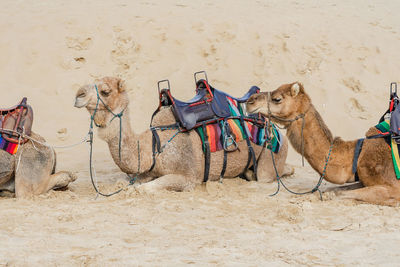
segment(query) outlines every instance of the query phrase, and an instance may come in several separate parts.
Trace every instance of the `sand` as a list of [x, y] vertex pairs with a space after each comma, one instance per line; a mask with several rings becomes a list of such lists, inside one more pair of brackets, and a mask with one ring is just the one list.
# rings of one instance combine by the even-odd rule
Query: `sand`
[[[170, 78], [173, 93], [183, 99], [188, 99], [194, 95], [193, 72], [206, 69], [211, 85], [238, 96], [246, 92], [251, 85], [257, 85], [264, 91], [273, 90], [283, 83], [301, 81], [333, 133], [346, 139], [361, 138], [368, 128], [376, 123], [387, 107], [390, 81], [399, 82], [400, 36], [399, 1], [366, 1], [360, 0], [338, 1], [181, 1], [177, 0], [147, 1], [17, 1], [1, 0], [0, 5], [0, 107], [15, 105], [25, 95], [35, 111], [34, 130], [44, 136], [50, 144], [62, 146], [77, 142], [87, 133], [89, 120], [87, 112], [73, 107], [74, 95], [79, 86], [105, 75], [119, 76], [126, 80], [132, 105], [131, 112], [132, 124], [137, 132], [145, 130], [158, 102], [156, 84], [158, 80]], [[376, 206], [352, 201], [337, 200], [332, 192], [324, 194], [324, 201], [320, 201], [318, 195], [295, 196], [283, 191], [273, 198], [268, 196], [276, 190], [276, 184], [264, 184], [234, 179], [197, 188], [192, 192], [160, 192], [155, 195], [138, 194], [131, 186], [112, 198], [96, 197], [90, 183], [88, 172], [88, 146], [84, 144], [68, 150], [57, 149], [58, 170], [71, 170], [80, 177], [65, 191], [53, 191], [32, 200], [20, 200], [4, 197], [0, 198], [0, 266], [75, 265], [109, 266], [130, 265], [172, 266], [181, 265], [256, 266], [277, 265], [375, 265], [394, 266], [399, 264], [400, 226], [400, 208]], [[126, 185], [126, 179], [112, 161], [106, 146], [101, 140], [95, 140], [95, 164], [102, 191], [110, 191]], [[295, 167], [295, 174], [285, 180], [293, 190], [306, 191], [316, 183], [318, 176], [309, 166], [301, 167], [301, 157], [291, 149], [287, 163]], [[324, 182], [322, 188], [333, 187]]]

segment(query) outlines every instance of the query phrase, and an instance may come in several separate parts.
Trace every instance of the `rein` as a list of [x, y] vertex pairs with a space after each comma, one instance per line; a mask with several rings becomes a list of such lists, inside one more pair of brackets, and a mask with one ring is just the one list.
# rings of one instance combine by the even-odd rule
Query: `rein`
[[310, 107], [303, 113], [302, 113], [298, 115], [293, 119], [286, 119], [273, 115], [270, 109], [271, 96], [271, 92], [268, 92], [267, 95], [268, 116], [269, 120], [271, 120], [271, 118], [282, 121], [283, 122], [289, 122], [289, 126], [283, 127], [280, 129], [287, 129], [291, 124], [292, 123], [300, 119], [302, 119], [301, 136], [301, 147], [302, 163], [303, 168], [304, 166], [304, 133], [303, 135], [305, 124], [305, 115], [307, 114], [310, 109]]
[[[122, 132], [122, 117], [126, 108], [126, 107], [119, 113], [114, 113], [111, 109], [101, 98], [98, 91], [97, 85], [95, 85], [96, 92], [97, 96], [97, 100], [95, 109], [91, 118], [89, 133], [88, 132], [89, 137], [88, 141], [90, 145], [90, 159], [89, 163], [90, 167], [90, 175], [92, 184], [97, 194], [107, 197], [117, 194], [123, 190], [123, 187], [114, 192], [107, 194], [101, 192], [97, 187], [93, 177], [93, 161], [93, 130], [94, 126], [101, 128], [101, 125], [98, 125], [94, 120], [95, 115], [97, 112], [100, 101], [104, 106], [113, 116], [110, 121], [111, 122], [116, 118], [120, 119], [119, 120], [119, 160], [121, 161]], [[140, 143], [138, 139], [137, 143], [138, 157], [138, 167], [137, 172], [133, 178], [128, 173], [127, 175], [129, 178], [129, 185], [133, 185], [139, 179], [140, 167], [141, 163], [140, 152]], [[161, 148], [161, 150], [153, 153], [153, 163], [151, 167], [148, 171], [152, 170], [155, 164], [156, 157], [161, 154], [167, 145], [181, 132], [179, 127], [177, 131]], [[151, 127], [156, 130], [158, 129], [165, 130], [168, 128], [160, 127]]]
[[[318, 191], [320, 195], [320, 199], [322, 200], [322, 194], [319, 188], [321, 185], [324, 178], [325, 178], [327, 165], [328, 165], [333, 147], [334, 139], [333, 139], [330, 145], [329, 151], [324, 165], [323, 171], [320, 177], [318, 182], [311, 191], [303, 192], [295, 192], [289, 189], [282, 181], [277, 169], [275, 159], [272, 152], [271, 155], [278, 185], [276, 192], [269, 196], [273, 196], [277, 195], [280, 190], [280, 184], [289, 192], [296, 195], [302, 195], [312, 193]], [[309, 107], [305, 112], [298, 115], [293, 119], [287, 119], [281, 118], [272, 114], [270, 107], [271, 97], [271, 92], [267, 92], [267, 96], [268, 118], [270, 122], [272, 118], [285, 122], [290, 122], [289, 126], [283, 127], [283, 129], [287, 129], [290, 125], [292, 123], [302, 118], [301, 135], [301, 145], [302, 163], [303, 168], [304, 166], [304, 134], [305, 120], [305, 116], [310, 109]]]

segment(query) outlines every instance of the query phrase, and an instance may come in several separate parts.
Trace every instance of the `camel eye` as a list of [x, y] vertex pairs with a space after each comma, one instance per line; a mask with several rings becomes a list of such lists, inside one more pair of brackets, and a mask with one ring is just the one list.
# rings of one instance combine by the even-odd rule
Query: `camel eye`
[[101, 93], [102, 96], [107, 97], [110, 95], [110, 91], [106, 91], [102, 90]]
[[275, 103], [279, 103], [283, 100], [280, 98], [274, 98], [271, 100]]

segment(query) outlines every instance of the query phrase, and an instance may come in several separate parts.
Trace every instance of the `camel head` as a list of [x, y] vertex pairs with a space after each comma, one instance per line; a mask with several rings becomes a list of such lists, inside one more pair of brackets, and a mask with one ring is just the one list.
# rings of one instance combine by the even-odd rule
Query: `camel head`
[[[95, 123], [101, 127], [106, 127], [113, 117], [112, 113], [107, 109], [106, 105], [115, 115], [126, 109], [129, 103], [128, 96], [125, 89], [125, 83], [121, 79], [113, 77], [105, 77], [100, 79], [96, 79], [93, 84], [88, 84], [83, 86], [77, 91], [75, 99], [75, 107], [79, 108], [86, 107], [86, 108], [92, 116], [98, 103], [97, 110], [94, 119]], [[98, 96], [100, 97], [102, 101], [98, 101]], [[96, 89], [96, 85], [98, 90], [98, 95]]]
[[[254, 95], [249, 98], [246, 105], [248, 113], [260, 113], [265, 116], [268, 116], [270, 111], [273, 121], [285, 125], [289, 123], [282, 120], [290, 120], [294, 119], [301, 114], [306, 112], [309, 108], [311, 104], [311, 101], [309, 97], [305, 92], [302, 84], [298, 82], [289, 84], [284, 84], [277, 89], [271, 92], [263, 92]], [[270, 93], [270, 97], [267, 95]]]

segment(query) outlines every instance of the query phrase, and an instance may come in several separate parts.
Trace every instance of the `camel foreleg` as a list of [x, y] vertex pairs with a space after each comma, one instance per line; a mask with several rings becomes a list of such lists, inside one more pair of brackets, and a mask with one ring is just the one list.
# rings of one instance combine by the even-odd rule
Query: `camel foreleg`
[[153, 180], [147, 183], [141, 184], [136, 187], [139, 192], [152, 193], [162, 190], [168, 190], [181, 192], [184, 191], [189, 191], [194, 189], [195, 185], [194, 180], [189, 177], [177, 174], [168, 174]]
[[374, 204], [392, 206], [398, 206], [400, 198], [399, 192], [398, 192], [388, 185], [375, 185], [373, 186], [365, 187], [353, 190], [348, 191], [344, 191], [338, 192], [338, 196], [343, 199], [352, 199], [369, 203]]

